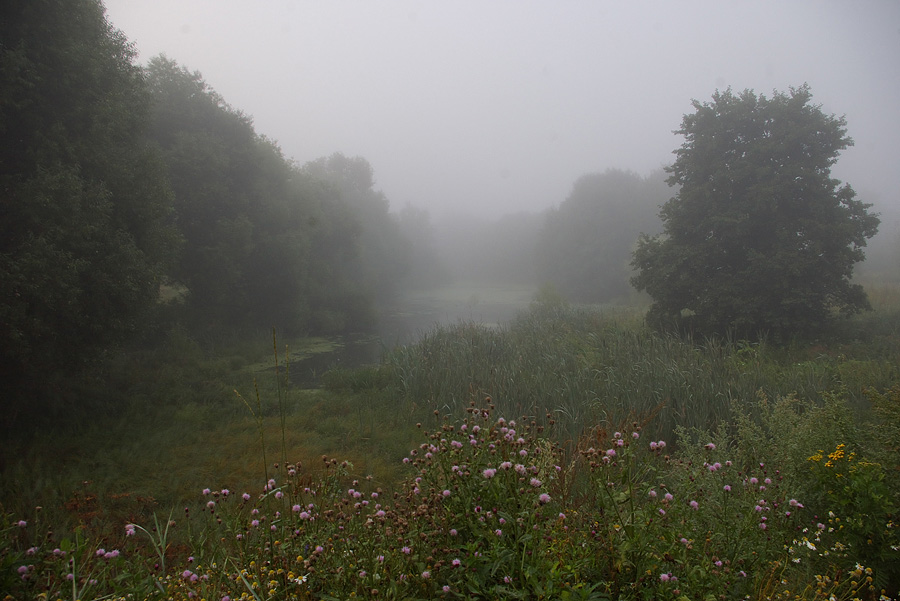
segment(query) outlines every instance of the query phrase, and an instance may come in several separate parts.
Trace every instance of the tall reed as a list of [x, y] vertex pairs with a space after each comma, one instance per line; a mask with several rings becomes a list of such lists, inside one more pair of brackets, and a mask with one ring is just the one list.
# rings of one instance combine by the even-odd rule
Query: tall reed
[[751, 411], [760, 391], [773, 398], [793, 393], [813, 401], [820, 400], [822, 393], [842, 388], [853, 402], [864, 404], [864, 386], [888, 387], [898, 379], [897, 355], [862, 361], [843, 355], [820, 354], [809, 358], [809, 350], [776, 348], [767, 344], [715, 339], [691, 340], [660, 334], [595, 309], [562, 305], [550, 308], [538, 306], [504, 327], [495, 328], [469, 322], [435, 328], [414, 345], [397, 348], [388, 354], [386, 367], [394, 376], [401, 403], [433, 408], [444, 414], [460, 412], [470, 401], [489, 395], [505, 415], [554, 416], [561, 437], [573, 441], [588, 428], [605, 423], [612, 427], [659, 413], [650, 426], [653, 436], [672, 438], [676, 425], [689, 428], [712, 428], [731, 421], [733, 405]]

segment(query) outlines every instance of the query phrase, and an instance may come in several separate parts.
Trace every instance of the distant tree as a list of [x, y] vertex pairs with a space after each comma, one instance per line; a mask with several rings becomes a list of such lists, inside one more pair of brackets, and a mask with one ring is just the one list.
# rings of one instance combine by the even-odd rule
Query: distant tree
[[410, 242], [401, 230], [398, 216], [390, 212], [389, 199], [379, 190], [375, 189], [374, 169], [364, 157], [347, 157], [340, 152], [306, 163], [302, 168], [303, 174], [332, 188], [337, 197], [332, 201], [343, 203], [348, 211], [344, 218], [359, 224], [355, 242], [360, 257], [359, 272], [353, 275], [357, 285], [377, 299], [383, 300], [391, 298], [397, 291], [410, 267]]
[[679, 326], [703, 333], [731, 333], [748, 338], [764, 332], [779, 337], [814, 335], [837, 317], [851, 315], [870, 306], [862, 287], [850, 282], [854, 264], [862, 260], [867, 239], [875, 234], [880, 220], [855, 198], [853, 188], [831, 177], [830, 169], [841, 151], [852, 144], [844, 119], [824, 114], [819, 106], [811, 104], [811, 91], [805, 86], [767, 98], [748, 90], [737, 96], [730, 91], [716, 92], [709, 103], [694, 102], [695, 113], [685, 115], [679, 132], [685, 139], [671, 168], [668, 183], [681, 187], [660, 211], [665, 233], [656, 237], [643, 237], [633, 257], [635, 288], [649, 292], [654, 302], [648, 314], [649, 322], [659, 327]]
[[629, 264], [639, 233], [657, 229], [659, 206], [667, 200], [669, 192], [661, 172], [644, 178], [632, 172], [611, 169], [604, 172], [584, 175], [575, 182], [569, 196], [558, 208], [549, 210], [539, 237], [536, 252], [537, 276], [542, 283], [549, 284], [570, 299], [585, 302], [606, 302], [623, 297], [632, 292], [629, 279], [633, 273]]
[[0, 189], [0, 380], [10, 396], [29, 388], [28, 403], [33, 405], [35, 389], [55, 389], [54, 396], [66, 396], [62, 379], [83, 367], [105, 349], [137, 331], [142, 317], [157, 299], [161, 280], [177, 246], [177, 235], [171, 224], [172, 197], [166, 183], [164, 165], [145, 142], [149, 100], [141, 70], [132, 63], [133, 51], [121, 33], [109, 25], [99, 0], [6, 0], [0, 4]]
[[[289, 161], [274, 142], [256, 133], [250, 118], [230, 106], [196, 73], [163, 56], [153, 58], [146, 67], [147, 81], [153, 96], [151, 137], [162, 151], [175, 198], [176, 223], [186, 243], [172, 275], [173, 281], [185, 287], [188, 312], [196, 328], [275, 327], [288, 333], [310, 329], [315, 292], [311, 249], [320, 231], [329, 227], [320, 190]], [[326, 265], [320, 265], [317, 272], [328, 272]]]
[[447, 283], [449, 279], [448, 267], [438, 252], [435, 239], [436, 231], [428, 211], [408, 204], [398, 213], [400, 232], [409, 243], [409, 269], [403, 280], [404, 287], [419, 288], [428, 288]]

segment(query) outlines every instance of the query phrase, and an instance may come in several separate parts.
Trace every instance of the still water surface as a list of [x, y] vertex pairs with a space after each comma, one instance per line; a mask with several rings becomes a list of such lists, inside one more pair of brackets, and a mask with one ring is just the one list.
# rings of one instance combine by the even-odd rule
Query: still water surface
[[375, 333], [355, 334], [340, 337], [335, 348], [293, 361], [290, 367], [291, 379], [295, 385], [317, 387], [321, 373], [335, 367], [351, 368], [380, 363], [385, 352], [397, 346], [413, 343], [438, 326], [446, 326], [463, 321], [483, 324], [489, 327], [498, 327], [513, 319], [518, 313], [527, 309], [533, 298], [535, 288], [510, 286], [466, 285], [405, 293], [392, 304], [382, 308]]

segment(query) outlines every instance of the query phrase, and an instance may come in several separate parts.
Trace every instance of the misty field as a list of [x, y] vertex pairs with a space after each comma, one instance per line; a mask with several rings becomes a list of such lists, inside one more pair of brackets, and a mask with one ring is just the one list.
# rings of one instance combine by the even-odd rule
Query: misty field
[[155, 352], [125, 357], [106, 383], [121, 392], [123, 412], [62, 428], [47, 427], [34, 444], [10, 431], [3, 458], [0, 586], [8, 598], [335, 599], [706, 599], [852, 599], [896, 595], [900, 580], [897, 521], [900, 426], [900, 303], [895, 290], [870, 290], [876, 311], [853, 320], [841, 341], [780, 347], [736, 341], [688, 340], [651, 333], [634, 311], [571, 306], [547, 292], [501, 328], [465, 321], [433, 328], [416, 343], [387, 350], [382, 361], [369, 367], [332, 369], [322, 376], [320, 389], [291, 385], [292, 361], [332, 347], [325, 339], [286, 345], [263, 334], [249, 344], [236, 340], [209, 350], [175, 333]]

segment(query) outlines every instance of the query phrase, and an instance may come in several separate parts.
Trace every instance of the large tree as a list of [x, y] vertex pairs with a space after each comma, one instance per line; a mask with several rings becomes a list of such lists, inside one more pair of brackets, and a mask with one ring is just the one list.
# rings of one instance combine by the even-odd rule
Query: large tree
[[109, 345], [123, 339], [137, 328], [143, 314], [157, 300], [160, 280], [178, 240], [169, 221], [172, 201], [161, 162], [145, 143], [144, 133], [149, 104], [141, 70], [132, 63], [133, 52], [123, 35], [108, 24], [100, 0], [6, 0], [0, 4], [0, 216], [0, 381], [10, 394], [6, 401], [33, 404], [35, 393], [56, 386], [61, 395], [72, 387], [63, 380]]
[[869, 307], [863, 288], [850, 282], [854, 265], [864, 259], [865, 241], [876, 233], [879, 221], [856, 196], [852, 188], [831, 177], [831, 168], [842, 150], [851, 145], [844, 118], [826, 114], [812, 102], [809, 88], [805, 85], [786, 93], [775, 92], [771, 98], [748, 91], [736, 95], [730, 90], [713, 94], [711, 102], [693, 102], [695, 113], [685, 115], [679, 133], [685, 138], [669, 171], [668, 184], [681, 186], [660, 212], [665, 232], [657, 237], [643, 236], [633, 256], [633, 266], [640, 272], [632, 280], [636, 288], [647, 291], [654, 299], [647, 320], [659, 327], [677, 326], [705, 334], [729, 332], [745, 338], [765, 333], [779, 337], [814, 335], [837, 317], [851, 315]]

